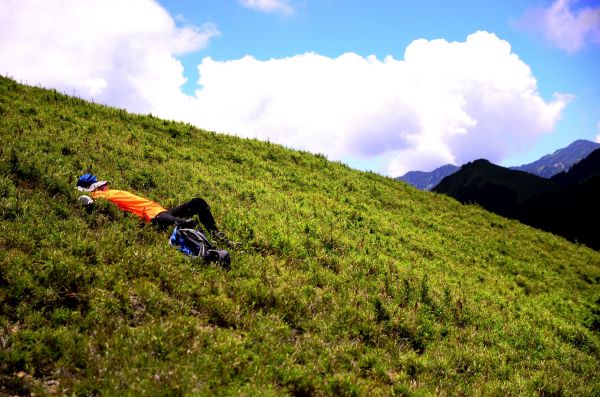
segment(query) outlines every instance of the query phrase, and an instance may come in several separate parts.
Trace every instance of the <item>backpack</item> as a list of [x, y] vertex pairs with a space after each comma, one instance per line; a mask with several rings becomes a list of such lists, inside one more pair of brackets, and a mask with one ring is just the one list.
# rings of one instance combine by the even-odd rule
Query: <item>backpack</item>
[[195, 229], [183, 228], [176, 226], [169, 240], [169, 244], [178, 248], [178, 250], [189, 256], [196, 257], [211, 262], [218, 262], [222, 265], [227, 268], [230, 266], [230, 256], [228, 251], [222, 250], [217, 250], [203, 233]]

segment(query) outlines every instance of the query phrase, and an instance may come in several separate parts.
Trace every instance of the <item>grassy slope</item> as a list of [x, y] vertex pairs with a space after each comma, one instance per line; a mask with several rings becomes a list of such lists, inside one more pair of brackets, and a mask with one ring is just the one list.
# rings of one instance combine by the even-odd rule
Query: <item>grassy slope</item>
[[[375, 174], [359, 172], [317, 156], [270, 144], [202, 131], [191, 126], [128, 113], [0, 79], [0, 393], [47, 393], [173, 395], [196, 393], [202, 395], [313, 395], [494, 394], [599, 394], [599, 313], [600, 253], [442, 196], [417, 190]], [[102, 202], [90, 214], [75, 205], [78, 194], [73, 188], [77, 176], [90, 170], [119, 188], [130, 189], [170, 207], [199, 194], [210, 203], [219, 225], [242, 246], [232, 249], [232, 271], [187, 260], [167, 245], [168, 233], [158, 231]]]

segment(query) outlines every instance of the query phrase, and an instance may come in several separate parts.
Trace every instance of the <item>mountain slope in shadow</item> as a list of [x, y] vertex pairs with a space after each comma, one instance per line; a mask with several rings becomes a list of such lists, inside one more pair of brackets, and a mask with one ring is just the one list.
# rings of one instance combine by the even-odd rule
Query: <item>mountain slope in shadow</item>
[[600, 222], [600, 217], [597, 208], [600, 201], [600, 148], [567, 171], [560, 173], [549, 179], [543, 178], [524, 172], [509, 169], [495, 165], [485, 160], [478, 160], [467, 164], [457, 172], [443, 179], [432, 191], [449, 195], [464, 203], [475, 203], [492, 212], [511, 218], [517, 219], [525, 224], [563, 236], [570, 240], [583, 243], [595, 249], [600, 249], [600, 237], [597, 232], [597, 227]]
[[600, 148], [576, 165], [569, 171], [555, 175], [552, 180], [561, 186], [560, 190], [539, 195], [526, 200], [518, 209], [516, 217], [524, 223], [563, 236], [572, 241], [577, 241], [585, 244], [595, 249], [600, 249], [600, 233], [598, 233], [598, 227], [600, 223], [600, 214], [598, 207], [600, 200]]
[[432, 191], [447, 194], [464, 203], [476, 203], [493, 212], [506, 216], [513, 216], [515, 210], [523, 201], [540, 194], [556, 190], [560, 187], [553, 181], [533, 175], [523, 171], [512, 170], [493, 164], [486, 160], [481, 159], [466, 164], [457, 172], [443, 179]]

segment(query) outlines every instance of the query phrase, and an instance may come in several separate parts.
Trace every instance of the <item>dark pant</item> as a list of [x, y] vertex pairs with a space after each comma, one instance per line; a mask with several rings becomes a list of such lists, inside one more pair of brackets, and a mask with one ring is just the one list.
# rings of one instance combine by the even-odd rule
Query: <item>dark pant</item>
[[216, 224], [209, 207], [205, 200], [201, 198], [194, 198], [188, 202], [158, 214], [152, 221], [161, 227], [166, 227], [176, 224], [188, 227], [195, 227], [195, 222], [190, 222], [190, 218], [197, 214], [201, 222], [209, 232], [218, 230]]

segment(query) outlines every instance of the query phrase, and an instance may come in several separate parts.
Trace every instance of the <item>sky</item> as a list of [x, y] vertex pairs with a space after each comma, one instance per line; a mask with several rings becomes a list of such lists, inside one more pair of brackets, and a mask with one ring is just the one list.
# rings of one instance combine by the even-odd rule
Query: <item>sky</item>
[[600, 143], [600, 0], [409, 1], [391, 0], [0, 0], [0, 73], [21, 82], [49, 88], [111, 106], [193, 124], [204, 129], [278, 143], [291, 148], [318, 153], [356, 168], [395, 177], [412, 170], [430, 171], [447, 163], [459, 165], [481, 158], [506, 166], [526, 164], [582, 138]]

